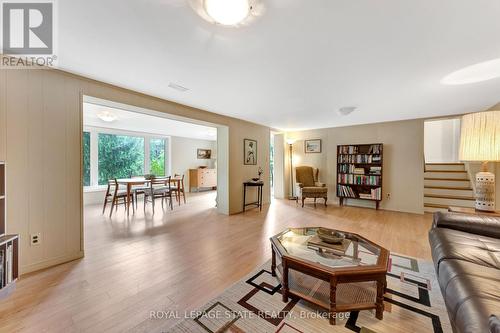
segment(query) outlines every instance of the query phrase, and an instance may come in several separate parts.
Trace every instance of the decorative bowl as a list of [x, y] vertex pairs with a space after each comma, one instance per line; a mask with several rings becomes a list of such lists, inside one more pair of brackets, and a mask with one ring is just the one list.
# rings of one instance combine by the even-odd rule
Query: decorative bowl
[[252, 178], [253, 182], [254, 180], [255, 182], [260, 180], [260, 178]]
[[342, 243], [342, 242], [345, 238], [345, 234], [341, 233], [337, 231], [331, 230], [324, 228], [318, 228], [317, 233], [318, 236], [323, 242], [331, 244], [337, 244]]

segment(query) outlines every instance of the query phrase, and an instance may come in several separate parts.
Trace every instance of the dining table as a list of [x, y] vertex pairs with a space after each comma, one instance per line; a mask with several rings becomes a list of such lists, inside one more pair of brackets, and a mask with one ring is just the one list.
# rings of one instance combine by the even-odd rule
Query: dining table
[[[132, 200], [132, 190], [133, 186], [142, 185], [147, 185], [150, 183], [150, 179], [139, 177], [132, 178], [125, 178], [117, 179], [117, 183], [121, 185], [125, 185], [127, 193], [126, 202], [126, 206], [127, 214], [129, 214], [130, 205]], [[180, 192], [182, 177], [171, 177], [170, 180], [171, 183], [174, 183], [178, 190], [176, 192], [176, 198], [180, 204]]]
[[150, 180], [145, 178], [137, 177], [133, 177], [135, 178], [127, 178], [117, 179], [117, 183], [121, 185], [126, 185], [127, 196], [126, 199], [126, 206], [127, 214], [129, 214], [129, 210], [132, 196], [132, 187], [138, 185], [148, 185], [150, 182]]

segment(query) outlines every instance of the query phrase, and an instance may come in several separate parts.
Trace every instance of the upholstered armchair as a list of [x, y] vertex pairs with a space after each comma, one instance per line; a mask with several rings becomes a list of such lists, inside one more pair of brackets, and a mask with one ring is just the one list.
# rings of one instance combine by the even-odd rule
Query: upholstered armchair
[[323, 198], [325, 206], [327, 205], [327, 196], [328, 190], [325, 184], [318, 182], [319, 169], [308, 166], [302, 166], [295, 169], [296, 173], [296, 187], [297, 201], [300, 199], [302, 203], [302, 207], [304, 207], [304, 202], [306, 198], [314, 198], [314, 204], [316, 207], [316, 198]]

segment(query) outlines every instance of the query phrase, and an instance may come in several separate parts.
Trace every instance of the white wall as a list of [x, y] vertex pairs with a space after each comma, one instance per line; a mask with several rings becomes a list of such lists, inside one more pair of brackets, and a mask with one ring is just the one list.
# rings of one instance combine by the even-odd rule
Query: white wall
[[441, 120], [432, 120], [424, 122], [424, 145], [425, 161], [428, 163], [453, 163], [458, 162], [458, 155], [460, 139], [460, 119], [443, 119]]
[[[171, 137], [171, 158], [172, 174], [185, 174], [185, 184], [186, 190], [189, 190], [189, 169], [195, 169], [201, 166], [205, 166], [209, 168], [215, 168], [215, 160], [217, 157], [217, 142], [215, 141], [202, 140], [179, 137]], [[212, 159], [197, 159], [197, 148], [204, 149], [212, 149]]]

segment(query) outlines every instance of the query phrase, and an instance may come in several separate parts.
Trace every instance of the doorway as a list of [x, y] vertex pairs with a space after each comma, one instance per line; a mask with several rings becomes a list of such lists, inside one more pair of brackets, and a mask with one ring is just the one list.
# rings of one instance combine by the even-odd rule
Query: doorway
[[[163, 113], [86, 96], [84, 96], [82, 109], [83, 129], [82, 137], [83, 155], [83, 191], [84, 205], [103, 205], [109, 179], [127, 179], [135, 177], [173, 177], [183, 181], [183, 193], [185, 197], [199, 193], [213, 192], [213, 205], [221, 213], [228, 214], [228, 165], [227, 160], [228, 142], [227, 127], [215, 124], [184, 118]], [[177, 191], [176, 204], [180, 205], [184, 200]]]

